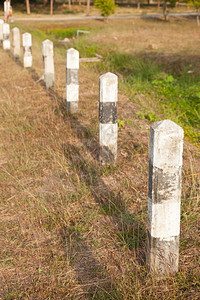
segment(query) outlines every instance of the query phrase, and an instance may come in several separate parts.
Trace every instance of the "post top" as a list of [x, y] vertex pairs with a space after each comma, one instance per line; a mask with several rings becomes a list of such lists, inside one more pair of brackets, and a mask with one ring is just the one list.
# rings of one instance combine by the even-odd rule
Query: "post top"
[[9, 28], [11, 26], [7, 23], [3, 23], [3, 27], [5, 28]]
[[79, 53], [79, 51], [73, 48], [70, 48], [65, 52], [70, 53]]
[[111, 79], [116, 80], [118, 79], [118, 76], [116, 74], [109, 72], [108, 72], [104, 74], [99, 77], [100, 81], [105, 80]]
[[52, 57], [53, 53], [53, 42], [47, 39], [48, 40], [46, 40], [42, 42], [42, 52], [43, 56], [47, 56], [51, 55]]
[[11, 30], [14, 31], [19, 31], [19, 28], [15, 27]]
[[99, 80], [100, 86], [99, 102], [117, 102], [118, 88], [118, 76], [110, 72], [109, 72], [100, 76]]
[[26, 32], [27, 33], [22, 34], [22, 38], [23, 46], [30, 46], [31, 48], [32, 44], [32, 38], [31, 34]]
[[153, 123], [151, 127], [153, 130], [160, 131], [171, 132], [176, 131], [176, 132], [180, 131], [178, 132], [183, 132], [183, 131], [182, 127], [181, 127], [174, 122], [168, 119], [166, 120], [164, 120]]
[[66, 51], [66, 67], [69, 68], [75, 69], [79, 69], [79, 51], [75, 50], [77, 49], [71, 48]]
[[182, 167], [182, 162], [183, 140], [184, 132], [182, 128], [175, 123], [170, 120], [164, 120], [155, 123], [151, 126], [150, 143], [150, 158], [151, 164], [160, 169], [167, 168]]
[[28, 36], [26, 37], [31, 36], [31, 34], [27, 32], [26, 32], [21, 35], [25, 37]]
[[41, 43], [44, 44], [51, 44], [52, 46], [53, 42], [48, 39], [45, 40]]

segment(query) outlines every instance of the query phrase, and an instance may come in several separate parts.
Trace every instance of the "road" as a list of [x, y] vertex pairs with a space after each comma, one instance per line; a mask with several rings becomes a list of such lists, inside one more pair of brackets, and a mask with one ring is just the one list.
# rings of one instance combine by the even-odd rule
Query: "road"
[[[63, 21], [82, 20], [101, 20], [105, 19], [101, 16], [74, 16], [60, 17], [50, 16], [48, 17], [29, 17], [17, 18], [13, 18], [10, 20], [11, 22], [30, 21], [52, 21], [54, 22], [59, 21]], [[163, 14], [150, 14], [148, 15], [119, 15], [109, 16], [108, 19], [139, 19], [139, 18], [143, 19], [154, 18], [158, 18], [163, 17]], [[169, 17], [191, 17], [191, 16], [195, 17], [198, 15], [195, 13], [169, 13]]]

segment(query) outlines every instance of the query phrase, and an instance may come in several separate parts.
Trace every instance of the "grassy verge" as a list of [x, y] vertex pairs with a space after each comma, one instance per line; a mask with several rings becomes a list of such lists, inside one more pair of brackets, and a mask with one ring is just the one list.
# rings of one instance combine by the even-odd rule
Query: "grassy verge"
[[[120, 88], [131, 100], [140, 104], [140, 108], [138, 111], [138, 117], [147, 119], [151, 122], [169, 118], [184, 128], [185, 136], [192, 142], [197, 145], [200, 143], [200, 76], [194, 72], [189, 64], [185, 64], [184, 68], [175, 70], [166, 69], [166, 65], [160, 63], [156, 63], [151, 59], [132, 54], [126, 54], [118, 51], [111, 45], [94, 43], [90, 41], [90, 37], [85, 35], [70, 42], [69, 47], [73, 47], [80, 51], [80, 57], [91, 57], [98, 53], [104, 57], [103, 63], [95, 64], [95, 68], [100, 73], [110, 71], [119, 75], [120, 81]], [[75, 39], [77, 30], [90, 30], [93, 36], [97, 32], [102, 32], [102, 29], [97, 29], [78, 27], [69, 27], [66, 29], [60, 29], [56, 28], [43, 31], [39, 30], [34, 32], [39, 38], [44, 37], [48, 38], [54, 41], [56, 47], [60, 48], [62, 55], [65, 55], [66, 48], [59, 44], [58, 39], [67, 37]]]
[[167, 118], [171, 119], [184, 128], [185, 134], [193, 143], [198, 144], [200, 141], [200, 76], [190, 75], [189, 66], [185, 66], [185, 70], [178, 74], [165, 71], [162, 65], [155, 64], [153, 61], [142, 58], [135, 57], [132, 55], [123, 54], [114, 52], [107, 55], [104, 62], [100, 67], [101, 70], [112, 71], [112, 72], [121, 74], [123, 78], [121, 85], [123, 91], [129, 96], [131, 100], [138, 102], [137, 94], [143, 94], [148, 101], [138, 101], [141, 105], [141, 110], [137, 112], [139, 117], [148, 119], [150, 122]]

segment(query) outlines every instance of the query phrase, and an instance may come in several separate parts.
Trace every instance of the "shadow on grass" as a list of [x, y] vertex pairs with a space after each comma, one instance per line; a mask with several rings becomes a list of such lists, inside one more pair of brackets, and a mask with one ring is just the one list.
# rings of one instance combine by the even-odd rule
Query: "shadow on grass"
[[[99, 145], [97, 137], [91, 133], [88, 134], [88, 128], [81, 123], [78, 119], [78, 115], [69, 114], [66, 110], [65, 100], [55, 91], [50, 89], [46, 90], [51, 99], [58, 102], [60, 111], [61, 111], [64, 121], [69, 120], [71, 125], [71, 128], [84, 146], [88, 150], [96, 163], [92, 163], [85, 160], [81, 154], [78, 148], [72, 145], [63, 145], [63, 150], [66, 158], [72, 162], [76, 168], [76, 170], [91, 192], [96, 202], [100, 204], [105, 214], [111, 215], [113, 221], [117, 226], [120, 232], [119, 237], [123, 245], [126, 244], [131, 251], [136, 251], [133, 253], [140, 264], [145, 264], [145, 251], [146, 230], [139, 221], [136, 216], [129, 214], [126, 208], [124, 196], [120, 194], [116, 195], [116, 192], [110, 190], [101, 177], [103, 169], [109, 168], [109, 166], [100, 168], [99, 163]], [[33, 68], [30, 68], [29, 71], [32, 77], [35, 81], [39, 80], [39, 76]], [[44, 87], [44, 82], [41, 80], [40, 84]]]
[[95, 200], [100, 206], [104, 215], [108, 215], [118, 230], [116, 233], [116, 235], [120, 244], [127, 247], [132, 251], [135, 258], [141, 265], [145, 265], [145, 259], [146, 247], [145, 243], [146, 237], [146, 230], [141, 222], [137, 216], [129, 213], [126, 207], [126, 200], [122, 192], [118, 192], [111, 190], [101, 177], [102, 169], [103, 168], [105, 169], [112, 166], [101, 167], [96, 163], [92, 163], [85, 159], [78, 148], [74, 146], [69, 144], [68, 145], [64, 144], [63, 148], [66, 159], [71, 161], [72, 165], [76, 170], [80, 177], [82, 182], [84, 182], [87, 187]]
[[[79, 121], [77, 116], [70, 114], [66, 110], [65, 100], [56, 91], [49, 89], [47, 93], [53, 101], [57, 101], [64, 120], [70, 121], [71, 128], [84, 146], [92, 155], [94, 162], [90, 162], [85, 159], [78, 148], [73, 145], [68, 144], [63, 145], [64, 154], [66, 158], [73, 166], [92, 195], [95, 200], [99, 205], [103, 214], [108, 216], [117, 229], [116, 237], [119, 243], [122, 247], [127, 247], [132, 251], [136, 264], [145, 265], [146, 255], [146, 229], [139, 219], [139, 217], [129, 213], [126, 207], [126, 200], [123, 193], [111, 190], [102, 178], [103, 170], [113, 166], [100, 167], [98, 163], [99, 157], [99, 146], [97, 138], [94, 134], [88, 133], [88, 128]], [[112, 292], [112, 299], [120, 299], [111, 280], [100, 263], [95, 259], [91, 249], [86, 240], [82, 238], [81, 233], [76, 230], [75, 226], [67, 227], [63, 226], [60, 230], [60, 234], [66, 254], [69, 255], [72, 261], [72, 265], [75, 269], [78, 283], [83, 287], [83, 293], [91, 295], [92, 299], [97, 299], [101, 296], [105, 297], [109, 299], [110, 292]], [[45, 88], [44, 84], [33, 67], [26, 70], [28, 70], [34, 81], [38, 83]], [[23, 67], [22, 63], [18, 60], [18, 64]], [[73, 247], [69, 246], [73, 243]], [[101, 290], [101, 285], [104, 288]]]
[[[113, 283], [109, 275], [104, 267], [101, 262], [96, 259], [91, 246], [87, 240], [82, 236], [82, 231], [77, 230], [77, 225], [76, 221], [69, 226], [62, 224], [60, 229], [58, 233], [62, 243], [62, 247], [65, 253], [66, 257], [70, 260], [70, 264], [76, 275], [77, 287], [77, 292], [75, 292], [75, 296], [82, 297], [81, 299], [120, 299], [120, 295], [118, 294], [117, 289]], [[48, 95], [50, 96], [53, 101], [58, 101], [60, 109], [62, 113], [64, 119], [69, 118], [73, 125], [73, 129], [76, 133], [79, 138], [83, 136], [82, 132], [86, 132], [86, 128], [79, 123], [77, 119], [72, 115], [66, 113], [64, 105], [64, 101], [62, 97], [52, 90], [47, 90]], [[27, 69], [34, 81], [41, 85], [41, 86], [45, 88], [44, 83], [39, 77], [37, 73], [34, 68], [29, 68]], [[17, 61], [18, 65], [23, 68], [23, 65], [21, 61]], [[77, 123], [77, 126], [74, 125]]]

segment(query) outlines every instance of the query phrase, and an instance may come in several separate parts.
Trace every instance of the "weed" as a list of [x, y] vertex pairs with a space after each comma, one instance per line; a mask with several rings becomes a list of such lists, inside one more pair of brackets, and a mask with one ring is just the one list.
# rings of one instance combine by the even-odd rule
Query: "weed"
[[119, 120], [117, 121], [119, 129], [120, 127], [124, 128], [125, 126], [125, 121], [117, 119]]
[[77, 30], [87, 30], [89, 29], [81, 28], [75, 28], [69, 27], [64, 29], [58, 28], [50, 29], [46, 29], [45, 33], [50, 37], [52, 36], [57, 39], [71, 38], [76, 36], [77, 34]]

